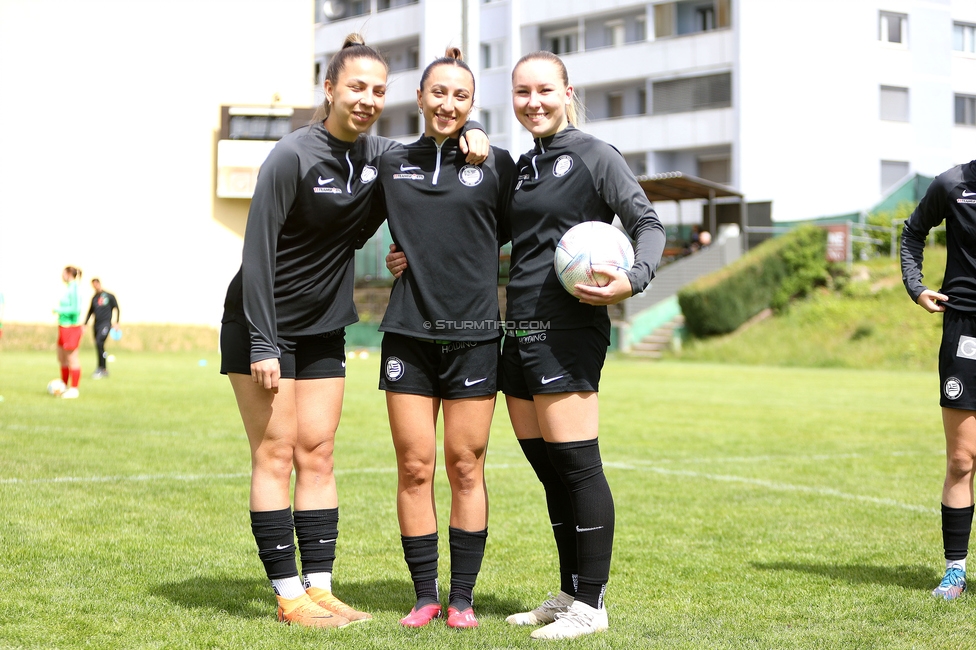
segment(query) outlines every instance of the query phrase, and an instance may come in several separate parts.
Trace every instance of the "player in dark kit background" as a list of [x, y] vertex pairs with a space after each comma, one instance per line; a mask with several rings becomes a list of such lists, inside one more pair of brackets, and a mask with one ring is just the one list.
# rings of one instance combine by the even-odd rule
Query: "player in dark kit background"
[[[946, 442], [946, 472], [941, 501], [942, 527], [946, 566], [943, 580], [932, 592], [933, 596], [953, 601], [966, 591], [966, 561], [974, 511], [973, 485], [976, 460], [976, 160], [948, 169], [935, 179], [906, 223], [902, 237], [901, 262], [905, 287], [914, 301], [929, 313], [943, 313], [943, 333], [939, 354], [942, 418]], [[947, 261], [942, 287], [936, 292], [923, 284], [922, 266], [925, 242], [930, 230], [944, 221], [946, 226]]]
[[114, 325], [118, 325], [120, 317], [120, 310], [116, 297], [111, 293], [104, 290], [98, 278], [93, 278], [91, 284], [95, 292], [92, 298], [89, 310], [85, 320], [86, 326], [94, 315], [93, 334], [96, 346], [98, 365], [92, 376], [93, 379], [100, 379], [108, 376], [106, 364], [105, 344], [113, 325], [113, 311], [114, 313]]
[[[332, 574], [338, 531], [338, 500], [334, 472], [333, 449], [342, 406], [345, 372], [344, 327], [359, 320], [353, 302], [354, 244], [366, 221], [380, 153], [400, 144], [366, 134], [383, 110], [388, 72], [384, 58], [353, 34], [328, 64], [324, 86], [326, 101], [310, 125], [280, 139], [261, 168], [246, 225], [241, 269], [228, 286], [221, 331], [222, 371], [231, 382], [250, 445], [252, 468], [249, 503], [251, 527], [265, 570], [277, 595], [279, 620], [311, 627], [332, 628], [372, 618], [339, 600], [332, 592]], [[294, 516], [291, 509], [290, 479], [295, 470]], [[488, 149], [482, 133], [483, 151], [471, 155], [480, 163]], [[302, 566], [301, 578], [296, 565], [296, 538]]]
[[405, 559], [415, 586], [416, 604], [400, 624], [409, 627], [422, 627], [441, 615], [437, 584], [438, 538], [433, 485], [437, 452], [436, 422], [443, 407], [445, 463], [452, 493], [449, 533], [451, 580], [447, 625], [454, 628], [476, 628], [473, 591], [483, 558], [487, 536], [488, 500], [484, 477], [484, 465], [494, 405], [500, 332], [497, 284], [498, 266], [498, 226], [508, 207], [514, 182], [514, 164], [508, 152], [493, 147], [483, 165], [467, 165], [456, 140], [474, 104], [475, 78], [456, 48], [449, 48], [447, 55], [432, 62], [423, 72], [417, 99], [425, 124], [424, 135], [414, 143], [384, 153], [380, 161], [376, 204], [388, 219], [394, 244], [415, 263], [396, 280], [380, 330], [384, 332], [380, 388], [385, 390], [392, 435], [398, 462], [397, 510]]

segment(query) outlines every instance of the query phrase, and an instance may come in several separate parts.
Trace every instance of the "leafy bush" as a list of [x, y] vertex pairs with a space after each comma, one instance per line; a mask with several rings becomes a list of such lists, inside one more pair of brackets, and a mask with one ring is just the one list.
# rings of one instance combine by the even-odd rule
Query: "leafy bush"
[[704, 277], [682, 289], [678, 295], [679, 304], [685, 317], [687, 330], [696, 338], [731, 332], [767, 307], [782, 310], [793, 297], [806, 294], [815, 286], [826, 284], [830, 277], [825, 257], [826, 241], [825, 231], [814, 226], [802, 226], [780, 237], [768, 240], [732, 264], [717, 272]]

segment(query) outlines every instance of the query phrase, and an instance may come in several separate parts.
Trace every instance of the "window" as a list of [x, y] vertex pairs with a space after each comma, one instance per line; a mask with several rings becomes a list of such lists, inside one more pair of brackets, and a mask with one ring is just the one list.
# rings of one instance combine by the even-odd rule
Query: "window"
[[229, 121], [229, 140], [258, 140], [273, 141], [278, 140], [291, 132], [291, 116], [263, 115], [231, 115]]
[[482, 69], [498, 68], [505, 66], [504, 48], [505, 42], [500, 42], [481, 43], [481, 65]]
[[955, 95], [955, 124], [960, 125], [976, 126], [976, 96], [958, 95]]
[[639, 88], [637, 91], [637, 115], [645, 115], [647, 112], [647, 93], [645, 88]]
[[629, 154], [624, 156], [625, 161], [635, 176], [647, 175], [647, 156], [644, 152], [638, 154]]
[[674, 35], [675, 31], [675, 4], [672, 3], [654, 5], [654, 17], [655, 37], [660, 38]]
[[881, 160], [881, 188], [882, 194], [892, 188], [909, 174], [909, 163], [900, 161], [887, 161]]
[[707, 6], [697, 7], [695, 14], [697, 31], [706, 31], [715, 29], [715, 15], [714, 6]]
[[543, 29], [539, 36], [539, 41], [542, 45], [542, 49], [547, 50], [555, 54], [569, 54], [573, 52], [579, 52], [579, 27], [576, 25], [568, 26], [564, 23], [562, 27], [551, 27]]
[[494, 133], [492, 115], [492, 111], [483, 108], [480, 112], [479, 120], [484, 127], [486, 133], [489, 134]]
[[605, 23], [605, 32], [604, 43], [608, 46], [613, 47], [622, 46], [625, 42], [625, 24], [623, 20], [613, 20]]
[[382, 11], [393, 8], [401, 7], [419, 3], [419, 0], [378, 0], [377, 5], [377, 10]]
[[697, 174], [701, 179], [723, 184], [727, 184], [731, 182], [731, 161], [729, 156], [724, 154], [710, 155], [699, 156], [697, 162], [698, 167]]
[[678, 1], [654, 5], [655, 37], [692, 34], [729, 27], [731, 14], [730, 0], [678, 0]]
[[386, 59], [390, 72], [400, 72], [419, 68], [420, 59], [419, 54], [419, 45], [415, 43], [404, 43], [391, 45], [380, 50], [380, 54]]
[[686, 78], [654, 83], [652, 88], [653, 102], [653, 113], [658, 114], [676, 113], [716, 108], [731, 107], [731, 73]]
[[646, 15], [637, 15], [633, 24], [633, 38], [628, 42], [641, 42], [645, 41], [647, 37], [646, 20]]
[[954, 23], [953, 28], [953, 50], [959, 52], [976, 53], [976, 25], [958, 23]]
[[620, 117], [624, 115], [623, 100], [623, 92], [612, 92], [608, 94], [608, 117], [613, 118]]
[[883, 42], [897, 44], [907, 44], [907, 15], [881, 11], [880, 13], [879, 30], [879, 39]]
[[880, 86], [880, 119], [890, 121], [909, 122], [909, 93], [907, 88], [884, 86]]

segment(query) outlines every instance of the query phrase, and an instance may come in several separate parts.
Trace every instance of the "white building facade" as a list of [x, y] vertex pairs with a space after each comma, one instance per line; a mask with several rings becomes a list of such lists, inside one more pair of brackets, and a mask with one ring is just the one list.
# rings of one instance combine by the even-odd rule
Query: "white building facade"
[[[451, 45], [460, 46], [477, 75], [476, 116], [488, 128], [493, 143], [509, 150], [516, 157], [532, 145], [511, 111], [510, 78], [512, 66], [523, 54], [543, 48], [560, 54], [587, 109], [585, 130], [619, 148], [637, 175], [678, 171], [734, 186], [752, 201], [771, 201], [774, 221], [794, 220], [862, 210], [876, 203], [897, 181], [915, 172], [931, 176], [976, 156], [976, 1], [960, 0], [684, 0], [659, 2], [608, 0], [334, 0], [317, 6], [316, 55], [321, 82], [328, 59], [349, 32], [357, 31], [391, 59], [391, 92], [376, 132], [409, 142], [421, 131], [415, 93], [423, 67]], [[660, 206], [665, 218], [673, 207]]]

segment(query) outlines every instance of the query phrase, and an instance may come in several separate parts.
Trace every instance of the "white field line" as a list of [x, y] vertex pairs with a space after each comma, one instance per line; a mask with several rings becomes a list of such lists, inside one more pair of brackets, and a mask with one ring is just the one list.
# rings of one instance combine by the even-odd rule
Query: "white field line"
[[[895, 500], [841, 492], [837, 489], [792, 484], [732, 475], [711, 474], [687, 470], [676, 470], [653, 465], [648, 461], [638, 461], [634, 463], [605, 462], [604, 466], [619, 470], [655, 473], [661, 475], [758, 486], [775, 491], [806, 493], [868, 503], [928, 514], [939, 514], [939, 509], [903, 503]], [[12, 478], [0, 479], [0, 485], [24, 485], [70, 483], [89, 483], [167, 481], [200, 481], [249, 478], [250, 473], [225, 473], [221, 474], [169, 474], [118, 476], [60, 477], [29, 479]], [[396, 473], [396, 467], [378, 468], [338, 469], [334, 472], [339, 475]], [[529, 469], [526, 463], [512, 464], [486, 464], [486, 470]], [[814, 460], [859, 457], [859, 454], [842, 454], [831, 456], [806, 456], [801, 458]], [[742, 459], [752, 463], [756, 459], [779, 460], [797, 457], [750, 457]], [[715, 460], [694, 459], [696, 463], [708, 462], [712, 464]], [[895, 453], [890, 455], [912, 455]]]
[[[0, 479], [0, 485], [22, 485], [72, 483], [148, 482], [159, 481], [196, 481], [219, 480], [249, 478], [251, 473], [224, 473], [222, 474], [164, 474], [117, 476], [63, 477], [37, 478], [33, 479], [13, 478]], [[372, 474], [396, 473], [396, 467], [378, 468], [336, 469], [335, 475]], [[510, 469], [517, 466], [505, 464], [498, 465], [486, 465], [486, 469]]]
[[863, 502], [929, 514], [939, 514], [939, 510], [935, 508], [902, 503], [894, 500], [847, 493], [835, 489], [791, 484], [738, 476], [710, 474], [685, 470], [675, 470], [652, 466], [605, 462], [604, 465], [615, 469], [657, 473], [662, 475], [701, 479], [720, 482], [737, 483], [758, 486], [774, 491], [795, 492], [805, 493]]

